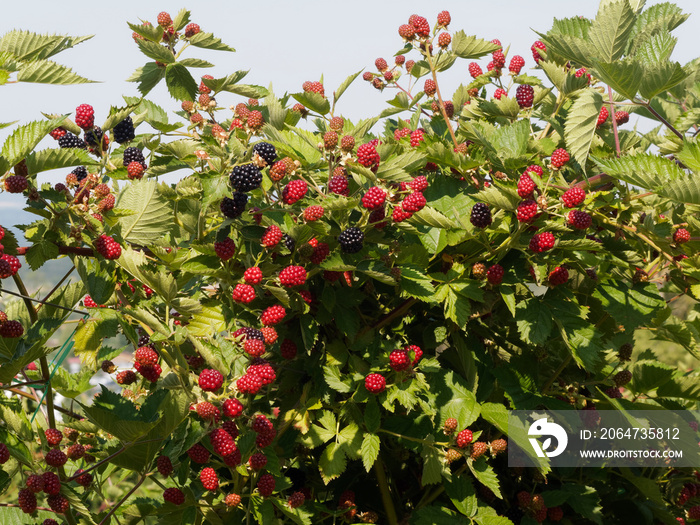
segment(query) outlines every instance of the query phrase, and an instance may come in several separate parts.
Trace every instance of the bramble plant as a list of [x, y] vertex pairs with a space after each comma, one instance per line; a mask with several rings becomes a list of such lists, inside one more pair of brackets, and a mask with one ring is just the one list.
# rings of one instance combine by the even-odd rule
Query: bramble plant
[[[700, 397], [696, 375], [651, 348], [650, 340], [670, 342], [674, 352], [695, 354], [700, 344], [700, 259], [697, 254], [700, 196], [698, 62], [682, 66], [670, 59], [676, 41], [670, 32], [688, 17], [669, 2], [643, 9], [643, 1], [603, 1], [595, 19], [557, 19], [522, 57], [500, 44], [452, 30], [451, 15], [442, 10], [434, 23], [414, 14], [397, 31], [404, 44], [391, 62], [379, 57], [371, 70], [355, 73], [333, 91], [316, 79], [304, 83], [301, 92], [280, 96], [260, 86], [241, 84], [246, 72], [196, 80], [189, 70], [213, 65], [187, 54], [194, 48], [235, 51], [190, 20], [190, 12], [160, 13], [154, 23], [130, 24], [135, 44], [150, 60], [130, 77], [142, 94], [108, 110], [81, 103], [70, 119], [61, 106], [45, 120], [19, 126], [5, 142], [0, 159], [6, 192], [18, 193], [38, 219], [20, 227], [30, 245], [24, 247], [4, 229], [0, 277], [14, 280], [22, 298], [8, 301], [0, 319], [0, 381], [6, 394], [0, 405], [0, 514], [3, 523], [261, 523], [514, 524], [553, 523], [677, 523], [699, 518], [697, 471], [661, 468], [552, 471], [507, 466], [508, 409], [610, 410], [695, 408]], [[359, 75], [376, 89], [398, 90], [383, 113], [354, 123], [340, 115], [339, 97]], [[83, 316], [71, 340], [84, 368], [77, 375], [49, 367], [50, 338], [74, 311]], [[30, 58], [45, 59], [53, 37], [13, 31], [0, 41], [8, 73]], [[20, 275], [58, 257], [69, 257], [80, 279], [64, 276], [44, 298], [30, 297]], [[174, 115], [146, 96], [162, 80], [179, 105]], [[472, 77], [447, 98], [439, 79], [451, 67]], [[81, 397], [98, 371], [110, 376], [95, 398]], [[631, 114], [660, 124], [647, 134], [626, 126]], [[70, 170], [62, 184], [40, 183], [38, 175], [52, 169]], [[44, 76], [31, 77], [21, 68], [17, 80], [62, 79], [52, 62]], [[112, 361], [121, 355], [133, 359], [133, 367], [121, 369]], [[59, 147], [35, 151], [47, 134]], [[182, 175], [175, 185], [158, 180], [169, 172]], [[56, 393], [76, 401], [68, 407], [55, 404]], [[82, 40], [65, 38], [57, 52]]]

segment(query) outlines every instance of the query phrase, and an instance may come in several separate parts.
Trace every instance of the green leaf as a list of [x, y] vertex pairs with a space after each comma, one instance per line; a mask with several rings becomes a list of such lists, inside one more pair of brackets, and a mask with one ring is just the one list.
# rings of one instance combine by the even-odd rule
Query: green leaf
[[25, 253], [25, 258], [30, 268], [35, 271], [41, 267], [46, 262], [59, 256], [59, 251], [58, 247], [55, 243], [47, 241], [42, 241], [31, 246], [29, 250]]
[[127, 80], [130, 82], [139, 82], [138, 90], [144, 95], [148, 94], [165, 76], [166, 72], [166, 68], [158, 66], [155, 62], [148, 62], [144, 66], [137, 68]]
[[586, 39], [580, 37], [561, 34], [546, 35], [538, 33], [541, 39], [546, 45], [548, 53], [553, 53], [562, 57], [566, 60], [572, 61], [578, 65], [588, 68], [592, 66], [591, 58], [595, 57], [595, 52], [591, 43]]
[[152, 59], [167, 64], [171, 64], [176, 62], [175, 56], [171, 50], [167, 47], [147, 40], [137, 39], [136, 42], [139, 48], [143, 54]]
[[644, 98], [649, 99], [672, 88], [687, 78], [688, 74], [679, 63], [675, 62], [672, 63], [668, 62], [661, 64], [651, 64], [644, 68], [644, 73], [639, 91]]
[[617, 0], [602, 5], [588, 32], [587, 36], [595, 53], [595, 57], [604, 62], [613, 62], [621, 58], [627, 46], [632, 29], [636, 20], [636, 16], [627, 0]]
[[345, 470], [347, 461], [344, 449], [339, 443], [330, 443], [324, 450], [319, 460], [319, 470], [323, 480], [326, 485], [341, 475]]
[[149, 23], [147, 24], [134, 24], [127, 22], [127, 24], [132, 31], [149, 40], [153, 42], [157, 43], [161, 42], [163, 33], [163, 29], [159, 26], [154, 26]]
[[345, 91], [359, 75], [363, 71], [361, 70], [347, 77], [334, 92], [333, 95], [334, 104], [336, 103]]
[[516, 315], [518, 331], [523, 339], [531, 344], [535, 345], [544, 344], [549, 337], [553, 326], [552, 314], [548, 306], [542, 301], [536, 298], [532, 298], [520, 303], [516, 307]]
[[512, 188], [499, 187], [495, 185], [493, 185], [475, 194], [474, 199], [478, 201], [484, 202], [492, 206], [509, 211], [514, 211], [522, 199], [517, 195], [517, 191]]
[[432, 227], [445, 229], [458, 228], [458, 224], [430, 206], [426, 206], [419, 211], [414, 213], [411, 219], [414, 222]]
[[267, 89], [261, 86], [255, 85], [241, 84], [237, 84], [229, 87], [226, 91], [245, 97], [252, 98], [262, 98], [266, 97], [268, 93]]
[[477, 513], [478, 503], [475, 489], [472, 482], [467, 478], [459, 477], [445, 483], [445, 491], [455, 507], [460, 513], [468, 517], [474, 516]]
[[425, 506], [411, 514], [410, 525], [454, 525], [460, 523], [456, 514], [448, 508], [433, 506]]
[[578, 95], [568, 113], [565, 124], [565, 139], [568, 150], [573, 158], [581, 167], [585, 174], [587, 161], [590, 150], [595, 134], [597, 121], [602, 105], [602, 98], [599, 92], [592, 89], [587, 89]]
[[475, 461], [467, 460], [467, 465], [472, 473], [479, 482], [487, 487], [499, 498], [503, 498], [500, 491], [500, 486], [497, 475], [491, 466], [487, 463], [486, 458], [483, 456]]
[[30, 175], [37, 174], [41, 172], [56, 169], [85, 165], [92, 165], [96, 164], [95, 160], [90, 157], [89, 153], [85, 150], [73, 148], [65, 149], [46, 149], [30, 153], [26, 157], [27, 170]]
[[442, 423], [449, 417], [457, 419], [459, 428], [465, 428], [472, 424], [478, 417], [480, 413], [480, 406], [477, 402], [475, 395], [469, 389], [464, 379], [453, 371], [441, 371], [436, 376], [434, 383], [434, 387], [438, 397], [438, 406], [440, 406], [440, 416]]
[[655, 361], [643, 360], [635, 363], [632, 369], [632, 381], [629, 387], [634, 393], [647, 393], [665, 384], [671, 380], [676, 370], [674, 367]]
[[165, 76], [166, 84], [172, 97], [179, 101], [186, 100], [195, 100], [198, 90], [198, 85], [187, 69], [182, 64], [172, 63], [167, 66]]
[[[553, 35], [566, 35], [584, 39], [588, 37], [588, 32], [591, 26], [592, 22], [588, 19], [581, 17], [571, 17], [573, 18], [558, 19], [554, 18], [552, 28], [549, 33]], [[542, 66], [542, 60], [538, 63]]]
[[448, 284], [441, 287], [446, 289], [447, 293], [444, 303], [444, 309], [446, 317], [453, 320], [461, 329], [464, 329], [469, 319], [471, 312], [471, 307], [468, 296], [462, 294], [460, 288], [452, 285], [453, 284]]
[[190, 44], [197, 47], [208, 49], [235, 52], [235, 49], [223, 43], [220, 39], [215, 37], [212, 33], [201, 32], [196, 34], [189, 39]]
[[39, 60], [21, 68], [17, 76], [17, 81], [22, 82], [65, 85], [74, 84], [94, 83], [90, 80], [75, 73], [72, 69], [49, 60]]
[[[509, 519], [505, 517], [496, 516], [488, 515], [477, 515], [475, 518], [475, 522], [479, 525], [513, 525], [513, 522]], [[521, 523], [525, 523], [524, 521]]]
[[631, 333], [639, 327], [647, 326], [666, 305], [665, 301], [659, 294], [657, 287], [653, 284], [649, 283], [645, 285], [639, 284], [630, 287], [623, 281], [610, 280], [597, 286], [592, 296], [601, 302], [606, 312], [619, 324], [624, 326], [626, 331]]
[[664, 31], [653, 36], [639, 45], [634, 55], [648, 66], [654, 64], [659, 64], [667, 62], [670, 58], [678, 40], [668, 32]]
[[571, 495], [567, 500], [567, 504], [570, 505], [575, 512], [599, 525], [603, 525], [603, 519], [602, 508], [600, 504], [600, 498], [596, 489], [588, 486], [568, 484], [561, 487], [563, 490]]
[[176, 31], [180, 31], [181, 29], [185, 28], [188, 23], [190, 22], [190, 18], [191, 14], [189, 10], [182, 8], [173, 19], [173, 26]]
[[313, 111], [322, 115], [326, 115], [330, 110], [330, 103], [325, 97], [317, 93], [311, 92], [304, 92], [292, 94], [292, 97], [299, 102], [312, 111]]
[[328, 366], [324, 366], [324, 378], [329, 387], [338, 392], [343, 393], [348, 393], [352, 391], [352, 386], [343, 380], [339, 368], [336, 366]]
[[421, 453], [423, 460], [423, 470], [421, 480], [421, 484], [424, 486], [432, 484], [437, 484], [442, 482], [443, 463], [437, 449], [433, 446], [426, 443], [423, 447]]
[[480, 413], [481, 417], [496, 427], [502, 433], [507, 434], [508, 430], [508, 421], [509, 413], [504, 405], [495, 403], [483, 403], [481, 406], [481, 411]]
[[2, 148], [1, 154], [11, 166], [16, 164], [25, 158], [50, 131], [59, 126], [66, 119], [64, 117], [41, 121], [35, 121], [18, 127], [13, 132], [5, 141]]
[[241, 80], [248, 74], [249, 70], [239, 70], [223, 78], [215, 79], [202, 79], [202, 83], [216, 93], [223, 91], [227, 91]]
[[48, 58], [77, 45], [92, 38], [93, 35], [74, 37], [62, 35], [42, 35], [24, 30], [12, 30], [5, 34], [0, 41], [0, 53], [8, 53], [22, 61], [31, 61]]
[[160, 239], [173, 228], [173, 211], [171, 202], [160, 195], [158, 191], [156, 182], [151, 180], [136, 181], [119, 194], [116, 204], [117, 208], [134, 211], [134, 214], [119, 218], [122, 229], [122, 237], [129, 242], [147, 245]]
[[686, 166], [690, 169], [696, 172], [700, 172], [700, 143], [696, 139], [685, 138], [682, 150], [676, 153], [676, 157]]
[[221, 305], [202, 305], [201, 311], [193, 315], [187, 328], [192, 335], [199, 337], [206, 337], [226, 330], [226, 322]]
[[630, 100], [634, 99], [642, 84], [644, 73], [644, 69], [638, 62], [629, 60], [608, 63], [596, 61], [594, 67], [594, 74], [604, 82], [608, 84], [613, 90]]
[[116, 277], [113, 273], [109, 272], [101, 265], [88, 258], [80, 257], [75, 259], [75, 264], [79, 274], [84, 283], [88, 293], [97, 304], [103, 304], [107, 302], [114, 292], [116, 284]]
[[630, 53], [635, 54], [638, 48], [645, 45], [649, 39], [658, 34], [671, 31], [677, 27], [686, 20], [689, 16], [688, 14], [683, 14], [681, 8], [674, 4], [667, 2], [663, 2], [650, 6], [639, 15], [631, 33], [630, 42]]
[[366, 471], [369, 472], [377, 459], [380, 448], [380, 438], [376, 434], [366, 433], [364, 436], [361, 448], [362, 461]]
[[482, 57], [497, 50], [499, 46], [475, 36], [467, 36], [462, 29], [453, 34], [451, 48], [454, 54], [463, 59], [474, 59]]

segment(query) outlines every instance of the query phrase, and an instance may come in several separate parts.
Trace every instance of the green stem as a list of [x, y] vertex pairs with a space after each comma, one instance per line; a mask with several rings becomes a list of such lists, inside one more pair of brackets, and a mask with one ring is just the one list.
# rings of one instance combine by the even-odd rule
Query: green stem
[[138, 488], [145, 480], [146, 476], [144, 475], [121, 500], [114, 505], [110, 511], [100, 523], [99, 525], [105, 525], [110, 522], [110, 518], [114, 513]]
[[374, 469], [381, 495], [382, 500], [387, 518], [388, 525], [398, 525], [398, 521], [396, 512], [390, 492], [383, 463], [379, 457], [378, 457], [374, 464]]

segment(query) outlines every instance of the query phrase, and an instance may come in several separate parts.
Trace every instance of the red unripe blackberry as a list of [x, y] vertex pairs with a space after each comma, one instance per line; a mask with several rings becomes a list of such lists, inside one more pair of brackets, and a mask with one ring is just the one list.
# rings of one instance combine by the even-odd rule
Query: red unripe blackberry
[[159, 357], [157, 353], [154, 349], [149, 346], [142, 346], [137, 349], [134, 355], [135, 362], [137, 362], [143, 365], [154, 365], [158, 363]]
[[592, 223], [592, 217], [588, 213], [578, 210], [571, 210], [567, 216], [567, 223], [571, 226], [576, 229], [584, 230], [588, 228]]
[[348, 187], [348, 179], [343, 175], [333, 175], [330, 179], [328, 184], [328, 188], [331, 193], [333, 193], [344, 196], [348, 196], [349, 192]]
[[15, 275], [22, 266], [18, 258], [12, 255], [4, 254], [0, 257], [0, 261], [4, 262], [1, 278], [6, 278]]
[[477, 441], [472, 444], [472, 448], [470, 456], [471, 460], [475, 460], [484, 455], [488, 450], [488, 446], [485, 442]]
[[412, 366], [416, 366], [421, 359], [423, 355], [423, 351], [419, 346], [415, 345], [409, 345], [404, 349], [409, 353], [409, 357], [413, 356]]
[[164, 11], [160, 12], [157, 16], [157, 22], [159, 26], [165, 28], [169, 27], [174, 24], [173, 23], [172, 19], [169, 13], [168, 13]]
[[190, 38], [201, 31], [201, 29], [199, 25], [195, 23], [189, 23], [185, 28], [185, 36], [186, 38]]
[[215, 452], [221, 456], [224, 457], [228, 456], [234, 453], [237, 448], [231, 435], [222, 428], [217, 428], [212, 431], [210, 435], [210, 440]]
[[211, 420], [218, 419], [219, 415], [219, 409], [209, 402], [205, 401], [201, 401], [195, 405], [195, 410], [200, 418], [207, 420]]
[[324, 208], [321, 206], [310, 206], [304, 209], [303, 214], [304, 219], [308, 222], [312, 222], [318, 220], [323, 217], [324, 213]]
[[570, 156], [568, 152], [563, 148], [559, 148], [552, 153], [551, 158], [551, 165], [555, 170], [561, 167], [565, 164], [570, 160]]
[[256, 438], [256, 446], [261, 449], [265, 448], [272, 444], [277, 433], [273, 430], [269, 430], [271, 431], [260, 432]]
[[134, 162], [129, 163], [127, 167], [127, 175], [130, 180], [139, 179], [143, 177], [144, 168], [142, 164], [136, 161], [132, 161]]
[[549, 284], [552, 286], [557, 286], [563, 284], [567, 282], [569, 278], [569, 273], [567, 269], [558, 265], [556, 268], [549, 273]]
[[378, 71], [383, 72], [387, 70], [388, 69], [388, 65], [385, 59], [383, 58], [377, 58], [375, 61], [375, 67], [376, 67]]
[[178, 506], [184, 503], [185, 499], [185, 495], [180, 489], [175, 487], [171, 487], [164, 490], [163, 495], [164, 502], [168, 502]]
[[518, 181], [517, 186], [517, 191], [519, 196], [524, 199], [529, 199], [532, 195], [536, 187], [535, 183], [530, 176], [526, 172], [521, 175]]
[[200, 480], [204, 488], [209, 491], [213, 491], [217, 490], [219, 484], [217, 475], [215, 470], [210, 467], [206, 467], [201, 471], [200, 476]]
[[217, 390], [222, 386], [223, 382], [223, 375], [218, 371], [214, 369], [205, 369], [200, 372], [198, 379], [198, 384], [200, 388], [204, 391], [209, 391], [213, 392]]
[[536, 218], [539, 213], [538, 203], [531, 199], [527, 199], [520, 202], [517, 209], [517, 218], [519, 222], [529, 222]]
[[572, 187], [565, 192], [561, 197], [562, 201], [567, 208], [571, 208], [579, 205], [584, 201], [586, 196], [586, 192], [582, 188], [576, 187]]
[[341, 149], [346, 152], [349, 152], [353, 150], [355, 145], [355, 138], [350, 135], [346, 135], [341, 138], [340, 145]]
[[502, 51], [496, 50], [498, 51], [493, 52], [492, 56], [492, 60], [494, 68], [498, 69], [502, 69], [505, 65], [505, 56]]
[[380, 157], [378, 153], [374, 144], [370, 143], [366, 143], [359, 146], [357, 151], [357, 155], [358, 161], [363, 166], [371, 168], [378, 165], [380, 161]]
[[240, 378], [236, 382], [236, 386], [239, 392], [246, 394], [257, 394], [263, 385], [262, 379], [258, 376], [254, 374], [248, 374], [246, 373]]
[[237, 399], [226, 399], [222, 405], [223, 412], [225, 417], [232, 418], [239, 417], [242, 413], [244, 408], [241, 402]]
[[494, 93], [493, 97], [496, 99], [500, 100], [503, 96], [508, 96], [506, 91], [505, 90], [501, 88], [497, 88]]
[[504, 275], [504, 270], [502, 266], [498, 264], [495, 264], [488, 269], [486, 275], [488, 282], [493, 285], [497, 285], [501, 283]]
[[239, 436], [239, 431], [235, 421], [229, 420], [228, 421], [224, 421], [222, 425], [222, 429], [226, 431], [234, 440]]
[[338, 143], [339, 137], [337, 132], [332, 130], [328, 130], [330, 131], [325, 132], [323, 136], [323, 145], [326, 150], [331, 150], [336, 147]]
[[526, 168], [526, 169], [524, 173], [530, 174], [528, 173], [533, 172], [536, 174], [541, 178], [543, 175], [543, 169], [541, 166], [535, 165], [531, 165]]
[[315, 264], [320, 264], [323, 262], [330, 252], [329, 244], [325, 243], [318, 243], [318, 245], [314, 247], [313, 252], [310, 257], [310, 261]]
[[317, 81], [305, 81], [302, 86], [303, 91], [316, 93], [322, 96], [325, 96], [324, 85]]
[[509, 65], [509, 72], [516, 75], [520, 74], [520, 72], [525, 63], [524, 58], [518, 55], [516, 55], [511, 58]]
[[74, 443], [68, 447], [66, 451], [66, 454], [69, 459], [73, 461], [77, 461], [85, 456], [85, 447], [79, 443]]
[[84, 472], [83, 469], [79, 469], [75, 474], [81, 474], [75, 480], [78, 484], [84, 487], [90, 486], [93, 480], [93, 475], [89, 472]]
[[306, 195], [308, 188], [306, 181], [299, 179], [291, 180], [283, 189], [282, 194], [282, 199], [284, 203], [290, 205], [295, 203]]
[[159, 456], [156, 463], [157, 469], [161, 476], [168, 478], [173, 471], [173, 466], [171, 461], [168, 456]]
[[295, 491], [288, 499], [288, 506], [293, 509], [302, 506], [305, 500], [305, 496], [303, 492], [299, 491]]
[[286, 287], [291, 287], [301, 285], [306, 282], [307, 273], [303, 266], [288, 266], [280, 271], [279, 278], [281, 284]]
[[233, 240], [228, 237], [222, 241], [214, 242], [214, 250], [218, 257], [225, 261], [231, 259], [235, 253], [236, 246]]
[[200, 113], [196, 112], [189, 117], [190, 122], [201, 127], [203, 123], [203, 117]]
[[382, 206], [383, 206], [386, 199], [386, 192], [379, 187], [373, 186], [366, 191], [361, 200], [362, 206], [366, 209], [373, 210]]
[[605, 106], [604, 105], [601, 109], [597, 120], [596, 127], [601, 127], [607, 120], [609, 116], [609, 111], [607, 107]]
[[426, 206], [427, 202], [424, 196], [421, 192], [416, 191], [416, 192], [410, 194], [405, 197], [401, 205], [404, 211], [411, 213], [418, 212]]
[[209, 451], [201, 444], [197, 443], [191, 447], [187, 450], [187, 454], [192, 461], [199, 464], [203, 464], [208, 462], [210, 457]]
[[625, 111], [616, 111], [614, 115], [614, 116], [617, 126], [627, 123], [629, 120], [629, 113]]
[[255, 289], [251, 286], [247, 284], [242, 284], [238, 283], [234, 288], [232, 293], [232, 297], [234, 301], [243, 303], [247, 304], [253, 301], [256, 297]]
[[18, 496], [18, 505], [24, 513], [28, 514], [32, 514], [36, 510], [37, 504], [36, 496], [31, 490], [27, 489], [20, 489]]
[[162, 372], [162, 368], [157, 364], [148, 364], [144, 365], [138, 362], [134, 363], [134, 369], [140, 374], [148, 381], [154, 383], [158, 381]]
[[554, 235], [550, 232], [536, 233], [531, 239], [529, 245], [529, 249], [536, 253], [539, 253], [550, 250], [555, 245], [556, 239]]
[[87, 104], [80, 104], [76, 109], [75, 122], [80, 128], [85, 129], [91, 129], [94, 125], [94, 110], [92, 106]]
[[277, 341], [278, 336], [277, 331], [272, 327], [264, 327], [260, 330], [264, 337], [264, 343], [270, 345]]
[[430, 25], [424, 17], [416, 15], [412, 15], [409, 19], [409, 21], [413, 26], [417, 35], [419, 36], [426, 37], [430, 35]]
[[366, 376], [365, 381], [365, 386], [367, 390], [371, 393], [376, 394], [380, 393], [384, 391], [386, 386], [386, 380], [381, 374], [375, 373], [371, 373]]
[[564, 513], [562, 508], [558, 506], [547, 509], [547, 519], [554, 522], [558, 522], [562, 520], [564, 516]]
[[243, 275], [244, 279], [246, 283], [251, 285], [258, 284], [262, 281], [263, 276], [262, 271], [259, 267], [251, 267], [246, 269]]
[[283, 234], [279, 227], [275, 225], [270, 225], [266, 230], [263, 235], [261, 239], [261, 244], [266, 247], [273, 247], [277, 245], [282, 238]]
[[285, 359], [290, 360], [295, 358], [297, 353], [297, 345], [292, 341], [286, 338], [281, 344], [280, 348], [280, 352], [281, 356]]
[[60, 480], [57, 474], [50, 472], [46, 472], [42, 474], [43, 487], [43, 491], [48, 495], [58, 494], [60, 491]]
[[456, 443], [459, 448], [466, 448], [472, 441], [473, 435], [471, 430], [466, 429], [459, 432], [456, 437]]
[[43, 492], [44, 488], [44, 480], [42, 475], [32, 474], [27, 478], [26, 485], [28, 489], [35, 493]]
[[481, 67], [475, 62], [470, 62], [470, 63], [468, 67], [469, 74], [473, 77], [471, 78], [476, 78], [482, 75], [483, 75], [483, 71]]
[[450, 45], [452, 37], [449, 33], [443, 32], [438, 35], [438, 46], [444, 49], [448, 47]]
[[443, 428], [443, 432], [447, 435], [451, 435], [456, 430], [458, 423], [456, 419], [454, 418], [447, 418], [444, 423]]
[[286, 314], [285, 308], [279, 305], [275, 305], [269, 307], [264, 310], [261, 316], [261, 321], [264, 326], [273, 325], [279, 323], [283, 319]]
[[241, 496], [235, 493], [230, 493], [224, 498], [224, 502], [225, 504], [228, 508], [232, 508], [236, 507], [240, 504], [241, 500]]
[[55, 128], [49, 133], [51, 137], [55, 140], [57, 140], [66, 134], [67, 131], [63, 128], [61, 127], [57, 127], [59, 128]]
[[495, 75], [493, 76], [497, 77], [501, 77], [501, 69], [496, 67], [493, 61], [487, 64], [487, 71], [494, 71]]
[[64, 466], [68, 459], [65, 453], [63, 453], [60, 449], [54, 448], [46, 452], [44, 460], [49, 466], [56, 467]]
[[248, 463], [253, 470], [257, 471], [262, 470], [266, 466], [267, 462], [267, 457], [263, 454], [258, 452], [250, 456]]
[[487, 204], [479, 202], [476, 202], [472, 208], [470, 216], [470, 223], [477, 228], [485, 228], [492, 223], [492, 219], [491, 212]]
[[6, 338], [17, 338], [21, 337], [24, 333], [23, 327], [19, 321], [13, 320], [8, 320], [0, 325], [0, 336]]
[[451, 20], [451, 16], [449, 12], [445, 10], [446, 11], [441, 11], [437, 16], [437, 25], [441, 27], [446, 27], [450, 24]]
[[437, 88], [435, 81], [431, 79], [427, 79], [424, 84], [424, 91], [427, 96], [430, 97], [434, 96], [436, 92]]
[[413, 40], [415, 36], [415, 28], [410, 24], [404, 24], [398, 27], [398, 33], [404, 40], [409, 41]]
[[105, 234], [102, 234], [94, 243], [95, 248], [104, 258], [112, 260], [120, 257], [121, 253], [121, 247], [112, 237]]
[[344, 126], [344, 119], [341, 117], [336, 116], [331, 118], [328, 125], [330, 129], [337, 132], [342, 130]]
[[275, 488], [276, 482], [274, 478], [271, 474], [264, 474], [259, 478], [257, 485], [258, 490], [261, 496], [266, 497], [270, 496], [274, 492]]
[[485, 264], [480, 262], [476, 262], [472, 267], [472, 273], [473, 277], [480, 280], [485, 278], [487, 273], [487, 269]]
[[417, 147], [424, 139], [424, 130], [420, 128], [410, 133], [410, 143], [411, 147]]
[[132, 384], [137, 381], [137, 377], [133, 370], [126, 370], [125, 371], [121, 371], [116, 374], [116, 380], [118, 384], [127, 385]]
[[540, 50], [546, 53], [546, 46], [543, 42], [539, 41], [534, 42], [531, 48], [532, 53], [534, 61], [538, 64], [542, 59], [542, 55], [537, 51]]
[[521, 108], [527, 108], [532, 107], [534, 99], [534, 88], [531, 86], [526, 84], [522, 84], [517, 87], [516, 92], [516, 99], [518, 103]]
[[621, 387], [626, 385], [630, 382], [632, 378], [632, 373], [628, 370], [623, 370], [619, 372], [613, 377], [613, 381], [617, 387]]
[[396, 349], [391, 352], [389, 357], [390, 363], [391, 368], [397, 371], [401, 371], [407, 369], [410, 365], [410, 361], [408, 353], [405, 349]]
[[10, 193], [21, 193], [28, 188], [28, 181], [26, 177], [21, 175], [12, 175], [5, 178], [4, 185], [6, 190]]
[[364, 241], [364, 234], [358, 227], [351, 227], [342, 231], [338, 237], [338, 241], [343, 252], [351, 254], [356, 253], [362, 250]]
[[490, 445], [491, 454], [494, 456], [505, 451], [507, 447], [507, 441], [504, 439], [496, 439], [491, 442]]
[[682, 244], [690, 241], [691, 236], [688, 230], [684, 228], [679, 228], [674, 231], [673, 236], [673, 241], [678, 244]]
[[247, 339], [244, 343], [244, 351], [248, 354], [253, 357], [257, 357], [262, 356], [265, 352], [265, 342], [255, 339]]

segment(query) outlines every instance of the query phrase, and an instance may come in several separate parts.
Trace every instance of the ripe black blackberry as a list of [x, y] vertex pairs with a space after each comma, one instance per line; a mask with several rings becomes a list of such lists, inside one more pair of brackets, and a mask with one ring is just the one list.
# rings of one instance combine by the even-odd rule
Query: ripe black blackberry
[[61, 148], [74, 148], [87, 149], [87, 144], [81, 139], [77, 136], [69, 132], [58, 139], [58, 143]]
[[239, 329], [234, 334], [234, 336], [242, 334], [246, 334], [245, 335], [247, 339], [256, 339], [264, 342], [264, 336], [262, 331], [256, 329], [251, 327], [243, 327]]
[[238, 192], [234, 192], [231, 198], [225, 196], [221, 203], [220, 208], [223, 215], [228, 218], [235, 218], [241, 215], [245, 209], [248, 199], [247, 193]]
[[148, 334], [144, 334], [140, 336], [138, 340], [138, 347], [141, 347], [149, 345], [150, 341], [150, 337]]
[[265, 142], [257, 142], [253, 148], [253, 152], [258, 154], [269, 166], [276, 160], [277, 156], [275, 148], [273, 145]]
[[350, 227], [341, 232], [338, 238], [339, 243], [343, 252], [348, 253], [357, 253], [363, 248], [364, 234], [358, 227]]
[[262, 174], [258, 168], [253, 164], [251, 163], [234, 167], [230, 177], [231, 186], [236, 190], [242, 192], [251, 191], [260, 187], [262, 180]]
[[84, 139], [87, 144], [93, 148], [97, 148], [101, 147], [102, 141], [104, 134], [102, 130], [99, 126], [95, 126], [91, 129], [85, 131], [84, 135]]
[[88, 174], [87, 170], [85, 166], [79, 166], [74, 169], [70, 172], [76, 176], [77, 181], [81, 181], [85, 179], [88, 175]]
[[492, 223], [491, 211], [486, 203], [477, 202], [472, 208], [470, 217], [470, 221], [475, 227], [480, 228], [485, 228]]
[[296, 244], [296, 241], [292, 237], [287, 234], [284, 234], [283, 239], [283, 241], [286, 247], [290, 252], [294, 252]]
[[123, 144], [129, 142], [135, 138], [135, 134], [134, 129], [133, 122], [130, 116], [127, 116], [126, 118], [116, 125], [113, 129], [114, 136], [114, 140], [118, 143]]
[[142, 152], [139, 148], [133, 147], [129, 147], [124, 150], [123, 155], [123, 165], [128, 166], [132, 162], [138, 162], [144, 166], [144, 170], [147, 167], [144, 156]]

